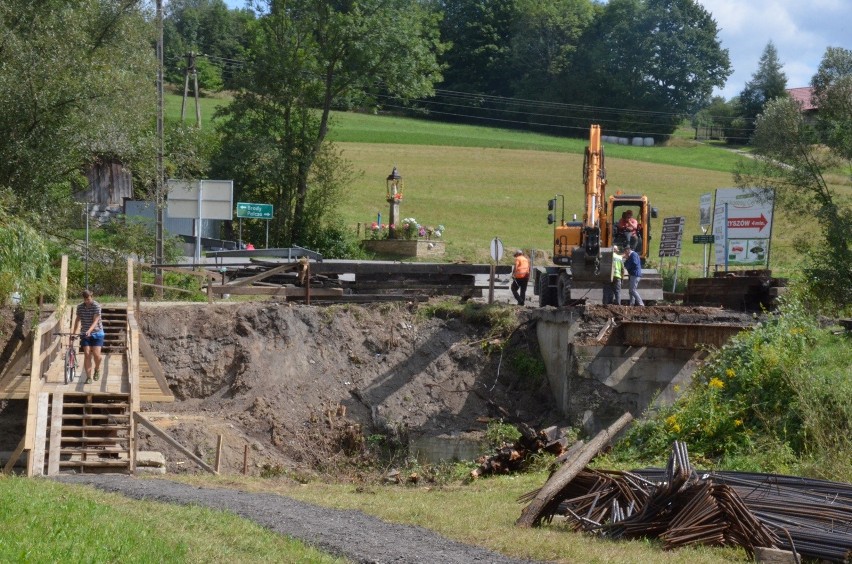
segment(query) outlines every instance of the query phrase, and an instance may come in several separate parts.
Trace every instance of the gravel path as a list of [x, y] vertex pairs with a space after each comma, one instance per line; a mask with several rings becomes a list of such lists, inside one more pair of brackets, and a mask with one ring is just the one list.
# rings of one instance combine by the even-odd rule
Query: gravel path
[[436, 533], [420, 527], [387, 523], [356, 510], [335, 510], [309, 504], [275, 494], [259, 494], [229, 489], [203, 488], [165, 480], [141, 479], [120, 475], [74, 475], [60, 476], [55, 479], [64, 483], [90, 485], [102, 490], [121, 494], [134, 499], [189, 505], [192, 504], [231, 512], [274, 531], [303, 541], [331, 553], [362, 563], [481, 563], [510, 564], [528, 562], [509, 558], [485, 549], [450, 540]]

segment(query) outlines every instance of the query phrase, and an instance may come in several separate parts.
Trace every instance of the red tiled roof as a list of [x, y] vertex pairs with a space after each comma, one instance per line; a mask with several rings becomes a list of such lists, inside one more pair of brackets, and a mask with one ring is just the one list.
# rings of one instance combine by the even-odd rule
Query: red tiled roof
[[796, 101], [800, 103], [803, 111], [807, 111], [818, 110], [817, 106], [813, 104], [811, 99], [812, 95], [812, 88], [808, 87], [801, 87], [797, 88], [787, 89], [788, 94]]

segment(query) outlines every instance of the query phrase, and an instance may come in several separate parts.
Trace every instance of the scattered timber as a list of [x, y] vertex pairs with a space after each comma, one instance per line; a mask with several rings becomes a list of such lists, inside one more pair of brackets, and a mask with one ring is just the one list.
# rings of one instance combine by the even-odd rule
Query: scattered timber
[[480, 465], [469, 474], [474, 479], [485, 475], [496, 474], [503, 474], [522, 470], [533, 454], [545, 452], [561, 457], [566, 453], [568, 440], [559, 428], [554, 426], [543, 429], [537, 432], [528, 426], [521, 424], [520, 431], [522, 436], [512, 445], [505, 445], [497, 449], [494, 454], [481, 457], [476, 462]]
[[565, 464], [555, 472], [523, 511], [515, 525], [524, 527], [531, 527], [539, 524], [544, 513], [554, 507], [554, 502], [558, 503], [558, 495], [571, 481], [614, 437], [632, 421], [633, 417], [629, 412], [623, 415], [608, 428], [597, 434], [594, 439], [587, 444], [569, 464]]

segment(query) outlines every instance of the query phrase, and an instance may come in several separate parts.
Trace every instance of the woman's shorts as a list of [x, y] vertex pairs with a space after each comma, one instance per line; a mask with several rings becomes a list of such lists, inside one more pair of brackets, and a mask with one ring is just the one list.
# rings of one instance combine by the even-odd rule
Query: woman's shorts
[[105, 333], [102, 331], [93, 333], [87, 338], [84, 333], [80, 335], [80, 343], [81, 347], [87, 347], [85, 346], [96, 347], [101, 347], [104, 345]]

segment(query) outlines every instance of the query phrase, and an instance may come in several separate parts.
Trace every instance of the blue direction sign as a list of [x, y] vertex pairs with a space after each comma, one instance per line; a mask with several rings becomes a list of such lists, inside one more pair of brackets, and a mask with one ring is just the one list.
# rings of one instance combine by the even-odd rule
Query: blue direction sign
[[273, 218], [273, 204], [262, 204], [237, 202], [237, 218], [243, 218], [266, 219], [268, 220]]

